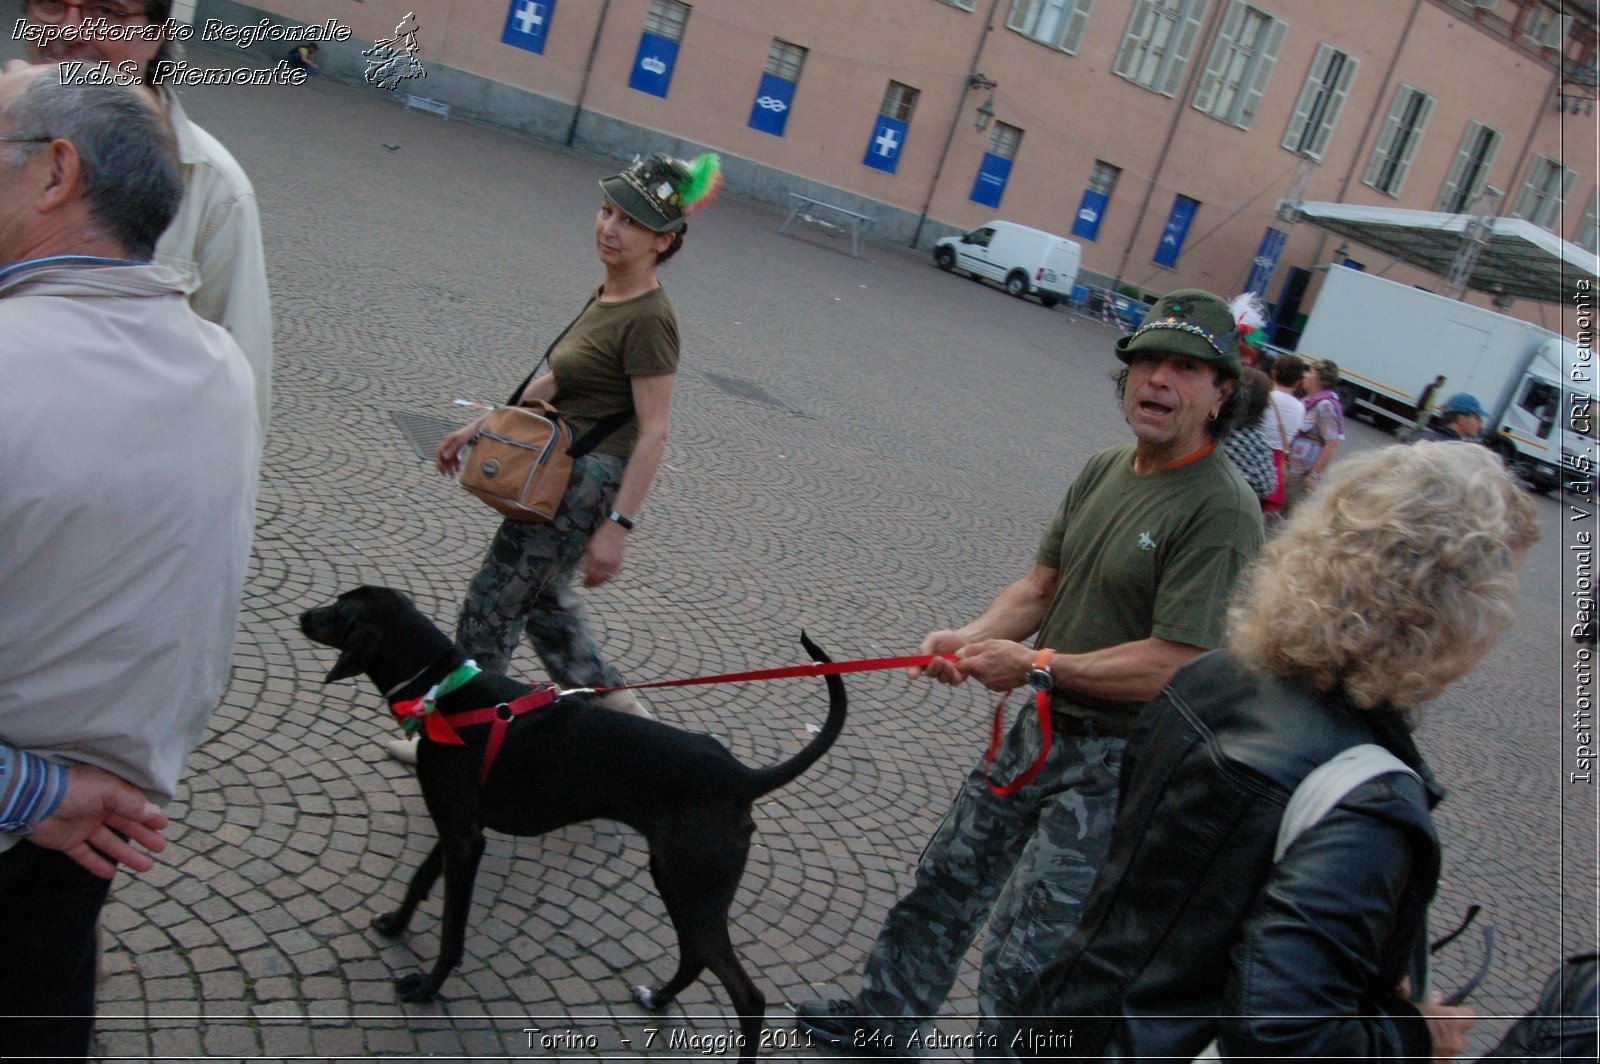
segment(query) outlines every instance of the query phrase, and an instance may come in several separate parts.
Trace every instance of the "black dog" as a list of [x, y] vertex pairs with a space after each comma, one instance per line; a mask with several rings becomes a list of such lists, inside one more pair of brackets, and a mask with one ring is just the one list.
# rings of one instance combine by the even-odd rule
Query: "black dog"
[[[376, 918], [374, 926], [384, 936], [400, 936], [442, 871], [445, 889], [439, 957], [430, 973], [408, 975], [397, 981], [399, 997], [412, 1002], [431, 999], [462, 957], [466, 922], [486, 828], [517, 836], [533, 836], [594, 817], [615, 819], [637, 830], [647, 839], [651, 874], [679, 938], [679, 970], [659, 989], [635, 988], [634, 999], [652, 1011], [663, 1008], [707, 967], [722, 981], [741, 1020], [744, 1060], [752, 1059], [762, 1028], [766, 999], [746, 973], [733, 950], [728, 928], [729, 911], [747, 859], [753, 831], [752, 801], [796, 779], [828, 750], [843, 729], [847, 702], [842, 680], [828, 675], [829, 711], [821, 733], [789, 761], [761, 769], [748, 768], [715, 739], [612, 710], [580, 695], [567, 696], [512, 721], [482, 787], [479, 783], [489, 726], [458, 728], [464, 746], [422, 739], [417, 776], [440, 840], [413, 876], [399, 910]], [[309, 638], [342, 651], [327, 683], [365, 673], [392, 703], [417, 698], [462, 663], [466, 657], [403, 593], [363, 586], [301, 616], [301, 629]], [[485, 672], [438, 701], [438, 712], [445, 715], [511, 702], [531, 689], [510, 678]], [[831, 660], [802, 633], [802, 642], [814, 661]]]

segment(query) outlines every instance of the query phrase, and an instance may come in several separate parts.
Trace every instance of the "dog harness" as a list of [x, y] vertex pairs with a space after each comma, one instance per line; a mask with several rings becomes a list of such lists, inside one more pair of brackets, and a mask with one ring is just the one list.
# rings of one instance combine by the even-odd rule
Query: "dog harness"
[[424, 730], [431, 741], [449, 745], [465, 745], [455, 728], [489, 724], [490, 728], [478, 781], [480, 787], [484, 786], [512, 719], [551, 704], [565, 693], [553, 684], [537, 685], [526, 694], [510, 702], [447, 714], [437, 712], [437, 700], [468, 683], [482, 671], [469, 659], [418, 698], [392, 704], [392, 708], [403, 730], [410, 736]]

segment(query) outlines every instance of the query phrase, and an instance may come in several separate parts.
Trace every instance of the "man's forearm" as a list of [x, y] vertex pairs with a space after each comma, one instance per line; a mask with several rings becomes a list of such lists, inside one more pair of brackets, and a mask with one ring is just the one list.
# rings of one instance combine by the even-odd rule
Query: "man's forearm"
[[1202, 647], [1153, 638], [1120, 644], [1084, 654], [1058, 654], [1052, 659], [1051, 668], [1057, 691], [1111, 701], [1145, 702], [1155, 698], [1177, 670], [1206, 651]]
[[1037, 632], [1047, 610], [1055, 587], [1056, 572], [1036, 565], [1028, 575], [1003, 590], [983, 614], [958, 630], [968, 643], [992, 639], [1023, 641]]

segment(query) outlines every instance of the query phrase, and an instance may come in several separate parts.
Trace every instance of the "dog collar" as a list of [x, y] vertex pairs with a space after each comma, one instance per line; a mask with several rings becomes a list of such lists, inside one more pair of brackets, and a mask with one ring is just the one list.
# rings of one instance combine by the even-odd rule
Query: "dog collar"
[[462, 741], [450, 726], [436, 712], [438, 699], [460, 688], [477, 676], [481, 671], [470, 658], [454, 669], [419, 698], [393, 703], [391, 707], [406, 734], [414, 736], [425, 729], [430, 739], [439, 742], [461, 745]]

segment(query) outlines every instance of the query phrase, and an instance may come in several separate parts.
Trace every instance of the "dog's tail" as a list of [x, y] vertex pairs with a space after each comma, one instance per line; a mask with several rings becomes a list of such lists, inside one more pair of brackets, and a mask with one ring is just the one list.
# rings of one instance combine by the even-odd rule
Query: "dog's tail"
[[[834, 743], [841, 733], [846, 718], [847, 698], [843, 681], [836, 675], [828, 675], [824, 677], [829, 692], [830, 703], [828, 715], [821, 731], [805, 748], [788, 760], [765, 768], [751, 770], [749, 778], [752, 798], [759, 797], [792, 782], [813, 765]], [[801, 641], [811, 658], [817, 662], [826, 663], [833, 660], [802, 632]]]

